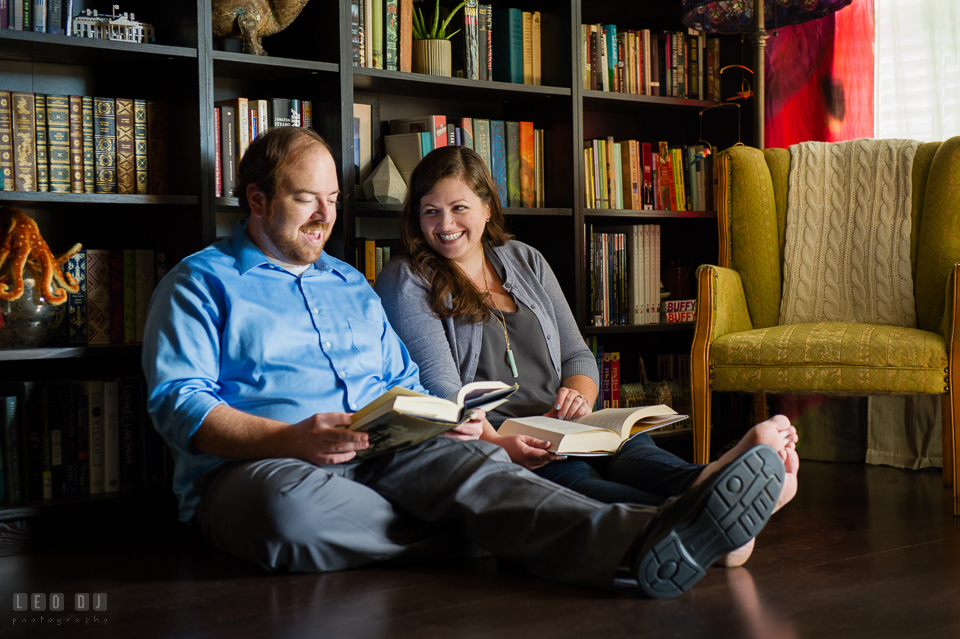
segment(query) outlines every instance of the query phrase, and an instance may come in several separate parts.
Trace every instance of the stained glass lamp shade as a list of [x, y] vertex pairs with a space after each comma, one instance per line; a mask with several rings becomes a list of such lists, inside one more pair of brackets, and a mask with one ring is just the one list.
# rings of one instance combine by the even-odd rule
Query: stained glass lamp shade
[[[752, 32], [753, 0], [683, 0], [683, 23], [688, 27], [710, 33], [747, 33]], [[852, 0], [764, 0], [764, 27], [768, 29], [801, 23], [820, 18], [851, 4]]]

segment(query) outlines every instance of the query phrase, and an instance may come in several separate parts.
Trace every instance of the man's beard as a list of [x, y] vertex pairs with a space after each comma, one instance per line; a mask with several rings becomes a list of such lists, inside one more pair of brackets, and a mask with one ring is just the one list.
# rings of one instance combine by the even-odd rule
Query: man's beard
[[[265, 216], [263, 224], [264, 232], [273, 244], [282, 253], [282, 258], [293, 264], [302, 265], [312, 264], [317, 261], [326, 242], [329, 237], [330, 224], [318, 221], [312, 221], [302, 226], [298, 230], [296, 237], [292, 238], [284, 234], [271, 205], [269, 214]], [[299, 233], [308, 232], [317, 229], [322, 229], [322, 241], [320, 245], [308, 245]]]

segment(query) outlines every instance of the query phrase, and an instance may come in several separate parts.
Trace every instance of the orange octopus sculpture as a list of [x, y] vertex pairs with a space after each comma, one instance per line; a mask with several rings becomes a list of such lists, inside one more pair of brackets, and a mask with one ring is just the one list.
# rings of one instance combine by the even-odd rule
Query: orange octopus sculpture
[[[75, 293], [80, 289], [77, 281], [68, 273], [63, 273], [60, 267], [83, 247], [78, 243], [60, 257], [55, 257], [41, 236], [36, 222], [18, 209], [7, 207], [0, 210], [0, 299], [10, 301], [18, 300], [24, 293], [23, 270], [26, 265], [40, 278], [38, 290], [43, 291], [45, 299], [48, 303], [56, 305], [62, 304], [67, 298], [67, 292]], [[55, 279], [59, 286], [54, 289], [52, 285]]]

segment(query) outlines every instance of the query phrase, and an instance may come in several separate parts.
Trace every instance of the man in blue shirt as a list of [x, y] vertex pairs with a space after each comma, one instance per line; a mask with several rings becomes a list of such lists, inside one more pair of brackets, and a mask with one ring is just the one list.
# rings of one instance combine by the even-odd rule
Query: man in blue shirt
[[281, 127], [252, 143], [239, 166], [240, 204], [250, 217], [231, 236], [185, 259], [160, 282], [152, 300], [144, 339], [143, 360], [149, 391], [149, 412], [176, 459], [174, 482], [183, 522], [198, 521], [206, 537], [219, 547], [271, 570], [325, 571], [408, 556], [415, 551], [463, 537], [546, 578], [609, 589], [619, 566], [631, 567], [643, 591], [655, 596], [676, 596], [695, 582], [713, 561], [754, 537], [769, 517], [783, 484], [783, 465], [773, 448], [758, 446], [660, 510], [637, 506], [600, 504], [548, 482], [511, 463], [501, 448], [477, 440], [482, 424], [477, 420], [409, 449], [355, 461], [356, 451], [367, 448], [367, 435], [346, 430], [352, 413], [396, 385], [422, 392], [417, 367], [387, 321], [378, 298], [360, 272], [321, 251], [334, 225], [339, 191], [333, 157], [325, 141], [308, 128]]

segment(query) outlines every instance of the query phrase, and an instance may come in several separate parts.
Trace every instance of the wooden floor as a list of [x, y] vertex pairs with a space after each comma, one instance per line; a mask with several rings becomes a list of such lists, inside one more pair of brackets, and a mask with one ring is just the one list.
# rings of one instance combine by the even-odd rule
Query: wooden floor
[[[155, 535], [140, 540], [125, 532], [100, 542], [48, 549], [43, 552], [0, 559], [0, 637], [84, 635], [94, 637], [332, 637], [364, 638], [495, 637], [500, 638], [737, 637], [790, 639], [794, 637], [960, 637], [960, 520], [949, 514], [949, 495], [938, 472], [912, 472], [859, 464], [803, 463], [798, 497], [769, 523], [746, 569], [714, 569], [688, 593], [674, 600], [658, 601], [602, 593], [539, 581], [489, 558], [444, 565], [391, 566], [320, 575], [266, 575], [206, 545], [194, 532], [178, 525], [154, 526]], [[104, 613], [12, 613], [12, 594], [18, 592], [107, 593], [109, 609]]]

